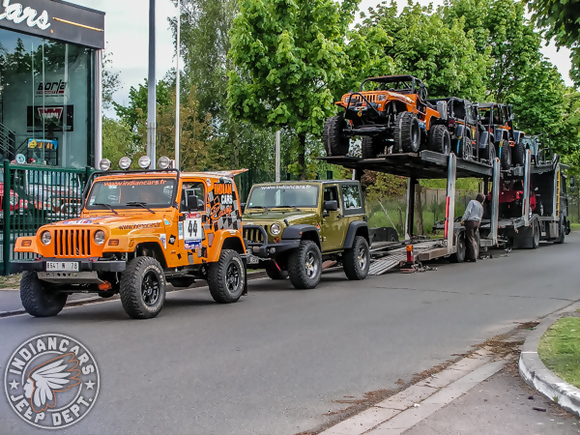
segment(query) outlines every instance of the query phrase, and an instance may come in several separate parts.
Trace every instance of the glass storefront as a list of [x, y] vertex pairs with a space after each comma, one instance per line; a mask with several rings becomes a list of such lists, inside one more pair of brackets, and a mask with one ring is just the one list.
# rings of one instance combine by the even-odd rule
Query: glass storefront
[[82, 168], [93, 163], [94, 137], [94, 62], [96, 50], [74, 44], [23, 34], [0, 28], [0, 127], [5, 137], [11, 137], [14, 149], [10, 150], [6, 145], [0, 148], [0, 159], [12, 158], [11, 154], [23, 154], [29, 162], [54, 166]]

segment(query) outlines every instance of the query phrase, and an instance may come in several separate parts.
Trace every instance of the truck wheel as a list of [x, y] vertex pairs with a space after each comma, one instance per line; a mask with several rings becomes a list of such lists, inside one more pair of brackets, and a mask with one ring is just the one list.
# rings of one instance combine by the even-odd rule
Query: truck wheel
[[466, 253], [466, 248], [465, 233], [461, 231], [456, 237], [456, 246], [457, 250], [451, 257], [451, 261], [455, 263], [462, 263], [465, 261]]
[[291, 253], [288, 260], [288, 271], [290, 280], [293, 286], [297, 289], [311, 289], [316, 287], [320, 280], [322, 267], [322, 259], [320, 251], [317, 245], [313, 241], [307, 240], [302, 240], [298, 248]]
[[446, 126], [441, 124], [433, 126], [429, 133], [429, 148], [433, 151], [441, 153], [445, 155], [449, 154], [451, 146], [451, 141], [449, 132]]
[[343, 156], [349, 153], [349, 139], [344, 135], [343, 131], [345, 124], [344, 119], [342, 115], [335, 115], [335, 116], [328, 118], [325, 123], [323, 131], [323, 141], [327, 156]]
[[288, 278], [288, 272], [284, 270], [280, 270], [273, 261], [269, 261], [271, 262], [267, 262], [265, 269], [268, 276], [269, 277], [273, 280], [284, 280]]
[[415, 114], [408, 112], [401, 112], [395, 121], [394, 136], [394, 140], [397, 150], [402, 150], [404, 152], [419, 152], [421, 141], [421, 133], [418, 120]]
[[128, 315], [132, 318], [139, 319], [153, 318], [158, 315], [163, 306], [165, 297], [165, 280], [164, 273], [161, 266], [158, 261], [151, 257], [145, 256], [135, 258], [128, 263], [127, 268], [122, 274], [120, 284], [120, 295], [123, 307]]
[[223, 249], [217, 263], [210, 264], [208, 272], [208, 283], [210, 292], [215, 302], [220, 303], [230, 303], [237, 302], [243, 294], [246, 282], [245, 275], [246, 271], [242, 260], [239, 254], [235, 250], [229, 249]]
[[562, 219], [560, 219], [560, 222], [558, 227], [559, 231], [559, 235], [558, 236], [554, 241], [554, 243], [561, 244], [562, 244], [565, 242], [566, 228], [562, 221]]
[[537, 249], [539, 246], [541, 235], [541, 233], [538, 221], [534, 221], [533, 225], [532, 226], [532, 243], [531, 245], [532, 249]]
[[525, 148], [523, 142], [519, 142], [514, 145], [513, 152], [513, 163], [515, 166], [520, 165], [520, 166], [524, 166], [525, 160]]
[[348, 279], [353, 280], [361, 280], [365, 279], [368, 273], [370, 264], [370, 256], [368, 242], [363, 236], [356, 236], [352, 248], [345, 250], [343, 256], [343, 269]]
[[29, 271], [25, 271], [22, 276], [20, 284], [20, 294], [21, 302], [26, 311], [33, 316], [38, 317], [47, 317], [57, 315], [63, 308], [66, 302], [68, 295], [65, 293], [57, 293], [38, 279], [36, 272]]
[[509, 146], [509, 142], [506, 146], [507, 141], [503, 141], [503, 145], [500, 152], [501, 168], [505, 170], [510, 169], [512, 164], [511, 147]]

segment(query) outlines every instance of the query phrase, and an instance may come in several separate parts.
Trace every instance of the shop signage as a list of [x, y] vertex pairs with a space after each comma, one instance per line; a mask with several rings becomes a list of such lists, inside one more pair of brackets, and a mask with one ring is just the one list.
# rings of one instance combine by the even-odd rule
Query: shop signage
[[37, 89], [36, 93], [37, 95], [54, 96], [63, 96], [65, 93], [67, 82], [61, 80], [53, 82], [45, 82], [47, 83], [40, 82]]
[[50, 131], [57, 132], [68, 131], [73, 131], [74, 119], [74, 105], [48, 105], [43, 106], [27, 106], [27, 131], [42, 132], [44, 126], [44, 131], [48, 132]]
[[58, 140], [38, 139], [29, 138], [27, 141], [28, 143], [28, 148], [31, 149], [37, 149], [56, 150], [58, 146]]
[[93, 48], [100, 49], [104, 48], [104, 13], [65, 2], [48, 0], [0, 0], [0, 28], [4, 28], [56, 40], [73, 43]]

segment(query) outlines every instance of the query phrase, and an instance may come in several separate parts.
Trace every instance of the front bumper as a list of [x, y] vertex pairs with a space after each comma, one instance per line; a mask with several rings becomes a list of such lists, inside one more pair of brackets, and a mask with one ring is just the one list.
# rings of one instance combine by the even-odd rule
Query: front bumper
[[40, 258], [42, 259], [28, 260], [17, 260], [11, 261], [11, 273], [20, 273], [26, 271], [32, 271], [41, 272], [46, 271], [46, 263], [49, 262], [70, 263], [75, 262], [79, 263], [79, 272], [95, 271], [98, 272], [123, 272], [126, 268], [126, 262], [122, 260], [113, 260], [99, 261], [96, 259], [72, 259], [50, 258]]
[[268, 236], [266, 230], [262, 227], [258, 225], [244, 225], [244, 229], [255, 230], [262, 234], [261, 238], [263, 242], [258, 242], [245, 239], [246, 248], [247, 252], [253, 256], [263, 259], [274, 259], [287, 251], [295, 249], [299, 247], [300, 243], [300, 239], [282, 239], [276, 243], [268, 243]]

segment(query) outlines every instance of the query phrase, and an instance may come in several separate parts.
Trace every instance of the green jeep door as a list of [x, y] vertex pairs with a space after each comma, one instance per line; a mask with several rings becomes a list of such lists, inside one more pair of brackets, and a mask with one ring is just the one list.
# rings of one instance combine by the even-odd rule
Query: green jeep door
[[[348, 229], [348, 221], [344, 218], [343, 211], [343, 204], [341, 198], [340, 200], [338, 185], [325, 185], [323, 192], [323, 203], [321, 207], [323, 215], [321, 226], [321, 240], [323, 252], [333, 251], [342, 249], [344, 240]], [[338, 211], [324, 211], [324, 201], [338, 201]]]

